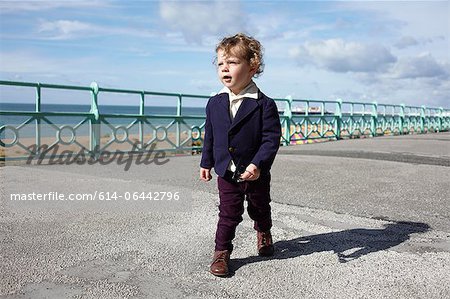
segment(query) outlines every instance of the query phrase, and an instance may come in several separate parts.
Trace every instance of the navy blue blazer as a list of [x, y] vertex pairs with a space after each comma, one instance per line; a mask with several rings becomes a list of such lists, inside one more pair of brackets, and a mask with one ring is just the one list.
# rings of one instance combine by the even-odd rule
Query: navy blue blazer
[[236, 166], [245, 169], [251, 162], [261, 169], [262, 174], [269, 173], [280, 144], [281, 132], [281, 126], [277, 107], [273, 99], [269, 98], [260, 91], [258, 91], [258, 99], [244, 98], [232, 122], [230, 115], [230, 108], [229, 97], [227, 93], [221, 93], [210, 98], [206, 107], [206, 114], [205, 131], [201, 161], [200, 166], [209, 169], [214, 168], [217, 175], [224, 177], [229, 164], [232, 158]]

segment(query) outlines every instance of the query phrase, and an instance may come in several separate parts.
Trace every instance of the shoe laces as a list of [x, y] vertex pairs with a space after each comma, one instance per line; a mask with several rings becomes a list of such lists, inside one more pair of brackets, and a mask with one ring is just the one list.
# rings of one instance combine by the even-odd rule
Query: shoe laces
[[223, 252], [219, 252], [216, 257], [215, 260], [215, 262], [222, 260], [226, 260], [227, 258], [227, 256], [228, 252], [226, 251], [221, 251]]

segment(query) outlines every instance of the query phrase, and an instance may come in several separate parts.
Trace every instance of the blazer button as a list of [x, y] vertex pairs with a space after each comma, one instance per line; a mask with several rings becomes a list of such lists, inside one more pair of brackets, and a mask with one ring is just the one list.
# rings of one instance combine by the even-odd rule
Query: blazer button
[[229, 147], [228, 149], [230, 153], [233, 153], [235, 150], [235, 148], [233, 147]]

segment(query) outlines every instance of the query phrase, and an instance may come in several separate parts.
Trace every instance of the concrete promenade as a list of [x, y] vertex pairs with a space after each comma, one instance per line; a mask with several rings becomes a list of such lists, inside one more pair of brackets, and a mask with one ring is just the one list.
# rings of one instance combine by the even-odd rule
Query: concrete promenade
[[[199, 156], [170, 157], [164, 165], [132, 165], [127, 172], [122, 165], [7, 165], [1, 168], [0, 245], [0, 298], [302, 298], [450, 298], [450, 132], [432, 134], [382, 137], [282, 147], [272, 170], [273, 228], [276, 253], [271, 259], [256, 256], [256, 236], [247, 214], [238, 229], [231, 264], [232, 272], [230, 278], [217, 278], [208, 273], [214, 244], [218, 194], [215, 178], [207, 184], [198, 180]], [[52, 200], [71, 195], [96, 194], [95, 200]], [[179, 200], [154, 200], [157, 191], [177, 193]], [[46, 195], [46, 200], [12, 200], [11, 193], [19, 196]], [[131, 199], [143, 192], [154, 197]]]

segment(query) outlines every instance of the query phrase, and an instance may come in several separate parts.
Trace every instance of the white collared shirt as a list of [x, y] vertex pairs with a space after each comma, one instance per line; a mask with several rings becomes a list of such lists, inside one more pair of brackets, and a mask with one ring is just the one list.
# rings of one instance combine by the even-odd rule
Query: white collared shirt
[[235, 119], [234, 118], [244, 98], [248, 97], [246, 98], [258, 99], [258, 88], [254, 82], [253, 79], [239, 94], [235, 94], [227, 87], [222, 88], [222, 90], [218, 93], [226, 93], [229, 95], [230, 105], [230, 116], [233, 121]]
[[[234, 94], [229, 88], [225, 86], [219, 93], [227, 93], [229, 97], [230, 107], [230, 114], [231, 120], [234, 120], [238, 110], [244, 98], [258, 99], [258, 88], [252, 79], [252, 81], [238, 94]], [[236, 166], [232, 159], [227, 169], [233, 172], [236, 170]]]

